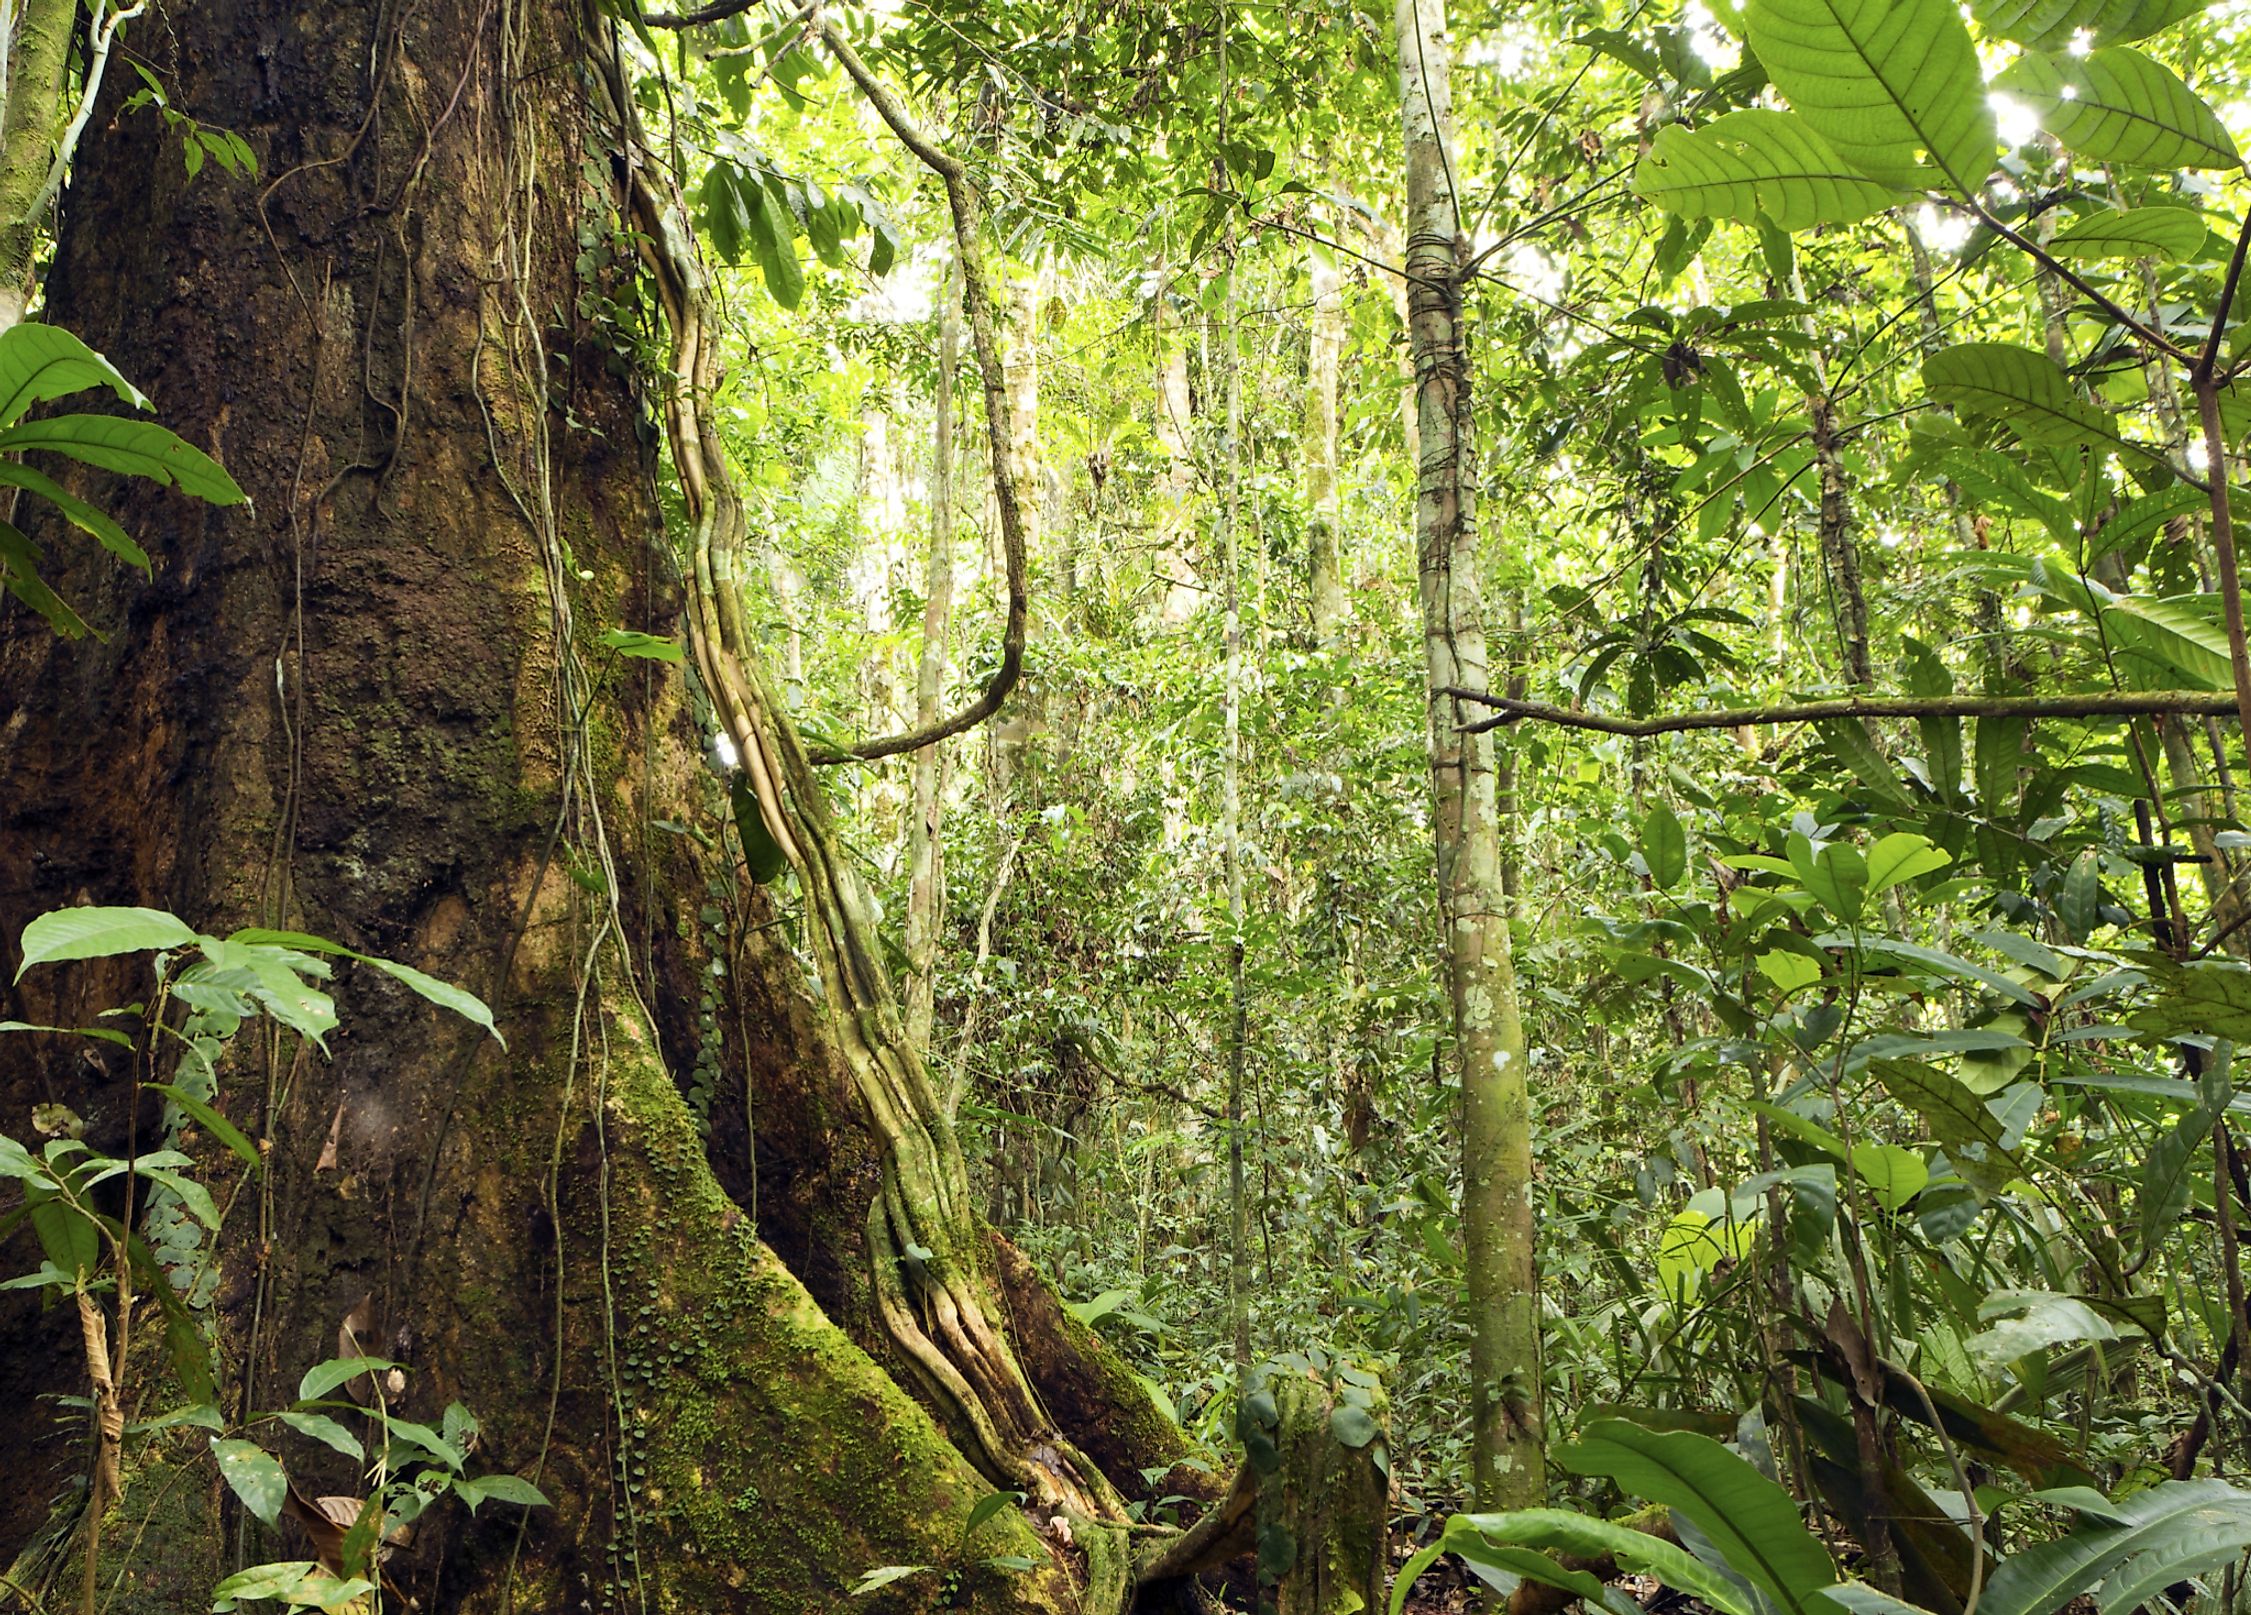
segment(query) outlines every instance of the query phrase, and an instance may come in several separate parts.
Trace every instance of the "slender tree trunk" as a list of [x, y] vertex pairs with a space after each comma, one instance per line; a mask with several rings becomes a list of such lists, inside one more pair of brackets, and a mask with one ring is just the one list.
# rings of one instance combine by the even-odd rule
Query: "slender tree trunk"
[[1308, 589], [1313, 639], [1321, 649], [1335, 648], [1346, 611], [1341, 565], [1337, 476], [1339, 370], [1344, 341], [1342, 279], [1333, 255], [1317, 247], [1307, 255], [1313, 307], [1308, 348], [1308, 390], [1304, 438]]
[[[1229, 1011], [1227, 1101], [1229, 1144], [1229, 1302], [1231, 1339], [1238, 1386], [1246, 1384], [1251, 1362], [1249, 1315], [1250, 1266], [1248, 1193], [1245, 1157], [1245, 1076], [1247, 1009], [1245, 994], [1245, 908], [1241, 835], [1241, 708], [1243, 673], [1238, 526], [1240, 511], [1242, 402], [1234, 280], [1239, 261], [1228, 270], [1217, 349], [1225, 409], [1217, 459], [1221, 487], [1219, 546], [1223, 570], [1225, 667], [1222, 838], [1229, 940]], [[1222, 44], [1223, 99], [1227, 91]], [[1224, 105], [1220, 121], [1223, 141], [1226, 121]]]
[[1462, 732], [1475, 713], [1448, 689], [1485, 690], [1488, 670], [1477, 563], [1472, 395], [1462, 305], [1462, 241], [1451, 165], [1448, 48], [1443, 0], [1399, 0], [1396, 12], [1408, 195], [1406, 268], [1417, 385], [1420, 454], [1416, 523], [1426, 651], [1436, 860], [1445, 963], [1462, 1091], [1462, 1224], [1469, 1305], [1474, 1480], [1477, 1503], [1487, 1509], [1533, 1506], [1545, 1497], [1533, 1235], [1528, 1072], [1511, 957], [1492, 734]]
[[1197, 478], [1191, 435], [1194, 411], [1188, 373], [1186, 343], [1177, 337], [1178, 321], [1170, 312], [1167, 294], [1161, 289], [1155, 300], [1154, 327], [1158, 361], [1155, 435], [1165, 457], [1166, 469], [1160, 495], [1156, 541], [1153, 551], [1155, 616], [1160, 628], [1177, 628], [1194, 614], [1201, 595], [1189, 538], [1192, 531]]
[[[953, 393], [958, 365], [960, 324], [951, 274], [941, 288], [938, 313], [939, 341], [933, 448], [928, 492], [930, 533], [925, 582], [925, 607], [917, 686], [917, 727], [928, 727], [942, 715], [953, 588]], [[914, 805], [910, 827], [907, 950], [910, 966], [907, 1015], [909, 1038], [928, 1049], [934, 1016], [934, 981], [937, 940], [944, 899], [942, 804], [945, 764], [943, 743], [916, 752], [913, 771]]]

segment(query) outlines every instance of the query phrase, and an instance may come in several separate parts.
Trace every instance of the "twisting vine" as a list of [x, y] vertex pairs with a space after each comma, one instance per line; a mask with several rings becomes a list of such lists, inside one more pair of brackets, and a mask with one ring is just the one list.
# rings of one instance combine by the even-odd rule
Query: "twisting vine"
[[[1125, 1519], [1124, 1503], [1104, 1475], [1053, 1427], [1004, 1331], [964, 1160], [876, 949], [858, 881], [833, 844], [813, 761], [776, 699], [742, 608], [747, 522], [722, 439], [704, 408], [722, 371], [712, 294], [683, 204], [641, 135], [615, 29], [605, 65], [608, 116], [615, 121], [624, 209], [638, 237], [672, 341], [663, 420], [689, 524], [689, 634], [695, 670], [747, 779], [762, 824], [803, 893], [804, 941], [817, 978], [827, 1051], [848, 1072], [882, 1152], [882, 1186], [867, 1225], [873, 1291], [887, 1335], [944, 1415], [965, 1455], [996, 1484], [1024, 1489], [1043, 1509], [1111, 1523]], [[986, 381], [988, 423], [994, 442], [1007, 442], [1008, 412], [982, 279], [982, 257], [965, 169], [938, 164], [955, 211], [973, 332]], [[821, 35], [865, 92], [874, 80], [832, 24]], [[888, 95], [876, 105], [902, 136], [913, 127]], [[1015, 488], [1003, 469], [995, 484], [1005, 512], [1012, 508]], [[937, 737], [927, 732], [906, 740], [913, 747]]]

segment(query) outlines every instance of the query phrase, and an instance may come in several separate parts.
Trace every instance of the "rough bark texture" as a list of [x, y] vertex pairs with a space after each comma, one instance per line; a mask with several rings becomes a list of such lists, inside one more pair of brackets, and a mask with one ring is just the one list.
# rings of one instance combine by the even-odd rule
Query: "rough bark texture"
[[[280, 1401], [366, 1296], [385, 1349], [415, 1365], [405, 1413], [430, 1420], [457, 1397], [486, 1423], [474, 1468], [534, 1477], [553, 1509], [437, 1515], [392, 1573], [428, 1610], [831, 1609], [871, 1566], [959, 1560], [961, 1522], [989, 1484], [858, 1340], [885, 1352], [864, 1232], [884, 1175], [845, 1073], [808, 1053], [819, 1021], [785, 952], [750, 953], [728, 1066], [770, 1086], [757, 1109], [771, 1250], [742, 1211], [752, 1150], [737, 1120], [716, 1179], [674, 1078], [694, 1057], [693, 981], [710, 963], [693, 920], [714, 872], [646, 820], [685, 814], [700, 788], [679, 682], [646, 664], [593, 681], [602, 629], [672, 627], [680, 596], [648, 491], [653, 427], [609, 364], [611, 341], [572, 266], [584, 229], [614, 240], [616, 164], [587, 113], [587, 61], [605, 48], [561, 2], [208, 0], [173, 6], [159, 62], [182, 109], [243, 132], [262, 158], [258, 183], [185, 177], [152, 120], [121, 120], [81, 160], [53, 286], [53, 310], [152, 393], [169, 423], [224, 462], [255, 502], [231, 513], [92, 477], [75, 485], [123, 517], [157, 559], [152, 584], [88, 561], [63, 572], [107, 643], [62, 644], [19, 612], [0, 618], [0, 937], [49, 907], [84, 901], [165, 906], [207, 928], [284, 923], [404, 960], [481, 993], [499, 1014], [508, 1051], [369, 972], [343, 973], [332, 1058], [244, 1038], [222, 1083], [220, 1107], [272, 1150], [228, 1222], [212, 1316], [230, 1414]], [[298, 1551], [238, 1516], [191, 1431], [131, 1452], [109, 1539], [128, 1574], [111, 1609], [191, 1609], [229, 1565]], [[125, 1131], [123, 1071], [19, 1040], [0, 1048], [0, 1128], [21, 1134], [30, 1103], [63, 1099], [114, 1149]], [[14, 1557], [85, 1458], [81, 1430], [43, 1415], [0, 1421], [0, 1558]], [[19, 1397], [74, 1388], [74, 1338], [14, 1294], [0, 1299], [0, 1370]], [[69, 1024], [140, 994], [122, 967], [35, 970], [0, 1013]], [[1061, 1609], [1087, 1567], [1060, 1551], [1048, 1572], [967, 1571], [954, 1596], [979, 1609]], [[280, 1449], [312, 1493], [350, 1489], [346, 1460], [294, 1438]], [[980, 1528], [976, 1552], [1048, 1556], [1013, 1513]], [[934, 1573], [899, 1581], [864, 1608], [930, 1608], [949, 1595]], [[140, 1415], [165, 1406], [146, 1361], [134, 1366]], [[207, 1151], [224, 1201], [228, 1157]]]
[[1481, 1508], [1535, 1506], [1545, 1495], [1533, 1238], [1528, 1075], [1511, 953], [1492, 735], [1464, 730], [1479, 714], [1457, 691], [1482, 695], [1490, 681], [1477, 561], [1472, 397], [1461, 296], [1462, 255], [1450, 157], [1448, 47], [1443, 0], [1398, 0], [1396, 16], [1409, 204], [1405, 260], [1417, 381], [1419, 463], [1416, 525], [1429, 697], [1429, 738], [1443, 955], [1462, 1090], [1462, 1218], [1470, 1329], [1474, 1486]]

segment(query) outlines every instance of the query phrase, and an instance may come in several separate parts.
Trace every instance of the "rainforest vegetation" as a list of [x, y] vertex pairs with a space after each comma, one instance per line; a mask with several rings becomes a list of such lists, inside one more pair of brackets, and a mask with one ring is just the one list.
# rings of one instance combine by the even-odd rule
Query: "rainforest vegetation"
[[2251, 1129], [2232, 1054], [2251, 1033], [2251, 695], [2234, 471], [2251, 449], [2251, 9], [2236, 0], [856, 0], [0, 0], [0, 1611], [1179, 1613], [2223, 1615], [2251, 1601]]

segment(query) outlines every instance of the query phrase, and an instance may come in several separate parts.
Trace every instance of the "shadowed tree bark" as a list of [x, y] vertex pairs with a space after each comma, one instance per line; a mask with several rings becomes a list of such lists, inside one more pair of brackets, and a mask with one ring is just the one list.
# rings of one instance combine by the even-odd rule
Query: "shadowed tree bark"
[[[457, 1398], [485, 1421], [473, 1469], [532, 1478], [554, 1507], [434, 1515], [390, 1573], [426, 1610], [830, 1610], [878, 1564], [955, 1568], [897, 1580], [867, 1608], [1099, 1609], [1127, 1587], [1102, 1535], [1053, 1530], [1056, 1506], [961, 1530], [996, 1478], [898, 1313], [943, 1344], [950, 1323], [907, 1278], [892, 1228], [918, 1228], [880, 1100], [777, 935], [758, 931], [719, 1024], [721, 1062], [756, 1102], [716, 1106], [708, 1151], [677, 1082], [700, 1053], [696, 995], [717, 947], [694, 917], [735, 866], [653, 821], [724, 822], [677, 670], [603, 654], [605, 629], [675, 630], [688, 594], [652, 494], [656, 450], [681, 403], [618, 379], [611, 300], [631, 295], [636, 242], [650, 192], [601, 91], [614, 67], [609, 27], [559, 0], [205, 1], [177, 4], [148, 48], [180, 109], [243, 133], [261, 157], [256, 181], [185, 175], [154, 119], [109, 113], [69, 195], [47, 316], [83, 334], [153, 394], [167, 423], [226, 463], [254, 502], [232, 512], [89, 476], [76, 486], [123, 517], [156, 559], [152, 584], [86, 562], [62, 576], [107, 640], [66, 645], [16, 611], [0, 619], [0, 936], [75, 902], [163, 906], [212, 931], [254, 923], [309, 930], [463, 984], [494, 1006], [507, 1050], [371, 972], [340, 974], [333, 1055], [245, 1036], [221, 1078], [220, 1109], [268, 1148], [266, 1171], [239, 1181], [225, 1151], [197, 1147], [230, 1218], [216, 1248], [220, 1284], [199, 1321], [216, 1345], [228, 1417], [281, 1404], [362, 1303], [367, 1336], [413, 1368], [400, 1412], [432, 1423]], [[1129, 1374], [965, 1214], [944, 1265], [1017, 1334], [989, 1340], [1026, 1400], [1087, 1428], [1085, 1488], [1185, 1452]], [[106, 1536], [122, 1574], [110, 1610], [190, 1609], [236, 1565], [306, 1552], [240, 1516], [192, 1429], [134, 1447]], [[0, 1556], [32, 1583], [66, 1575], [85, 1448], [79, 1416], [33, 1409], [36, 1392], [76, 1390], [74, 1341], [17, 1294], [0, 1299], [0, 1367], [22, 1413], [0, 1423]], [[0, 1044], [0, 1129], [21, 1133], [30, 1103], [67, 1101], [112, 1150], [126, 1134], [126, 1070], [23, 1038]], [[122, 964], [38, 969], [0, 1003], [8, 1017], [73, 1025], [140, 992]], [[767, 702], [759, 731], [789, 759], [790, 835], [811, 910], [835, 900], [824, 808], [795, 737]], [[355, 1492], [351, 1462], [307, 1440], [277, 1444], [307, 1494]], [[871, 1059], [916, 1062], [880, 971], [851, 985], [886, 1012]], [[133, 1365], [134, 1417], [171, 1405], [147, 1358]], [[921, 1117], [932, 1160], [959, 1162], [943, 1118]], [[588, 238], [617, 254], [600, 278], [574, 267]], [[848, 945], [823, 961], [862, 969], [865, 944], [840, 920]], [[677, 261], [650, 265], [679, 318]], [[983, 1565], [996, 1553], [1040, 1560], [1028, 1574]], [[745, 1214], [755, 1159], [762, 1223]]]

